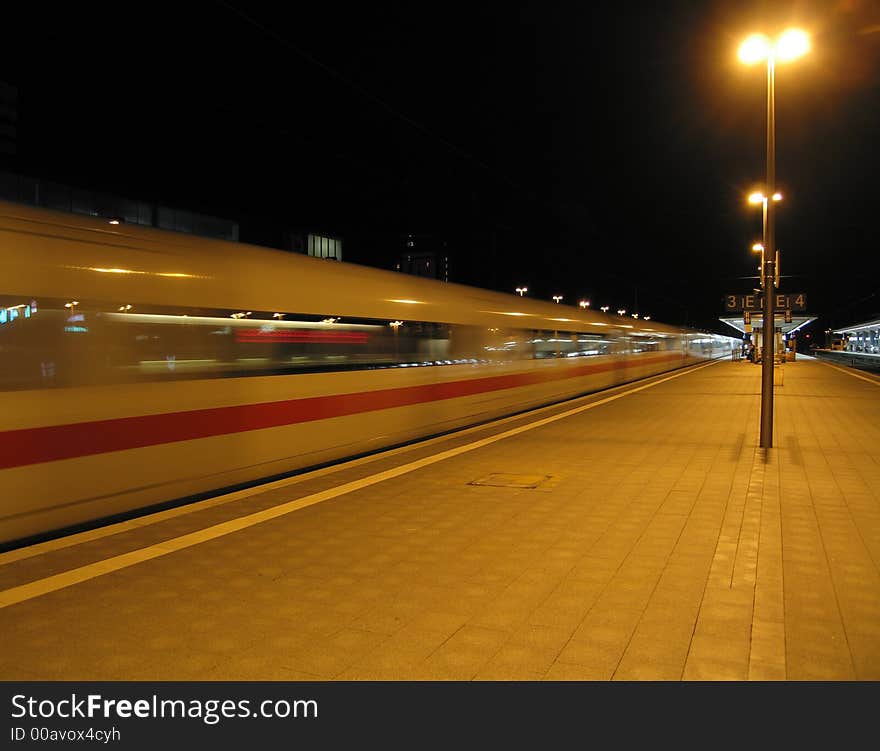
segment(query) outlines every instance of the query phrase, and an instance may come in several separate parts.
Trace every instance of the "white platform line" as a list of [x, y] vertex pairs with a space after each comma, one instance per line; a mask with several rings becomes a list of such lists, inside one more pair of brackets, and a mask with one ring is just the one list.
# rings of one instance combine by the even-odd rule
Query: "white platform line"
[[460, 455], [611, 402], [708, 367], [720, 361], [716, 360], [709, 363], [682, 371], [653, 382], [535, 421], [471, 443], [460, 446], [363, 478], [266, 509], [133, 551], [14, 587], [0, 592], [0, 609], [149, 560], [239, 531], [309, 506], [359, 490]]

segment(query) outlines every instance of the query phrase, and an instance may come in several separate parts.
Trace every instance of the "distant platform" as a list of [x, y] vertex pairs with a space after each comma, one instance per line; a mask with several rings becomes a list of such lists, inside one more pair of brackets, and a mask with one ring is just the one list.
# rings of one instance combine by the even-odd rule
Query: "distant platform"
[[876, 354], [836, 350], [816, 349], [813, 354], [818, 358], [839, 364], [859, 369], [873, 371], [880, 371], [880, 354]]

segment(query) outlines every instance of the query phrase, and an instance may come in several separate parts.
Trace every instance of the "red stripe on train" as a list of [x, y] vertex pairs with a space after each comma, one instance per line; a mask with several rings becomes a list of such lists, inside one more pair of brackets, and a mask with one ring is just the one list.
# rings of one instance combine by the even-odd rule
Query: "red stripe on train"
[[[578, 366], [564, 372], [543, 371], [469, 379], [451, 382], [234, 406], [175, 412], [6, 431], [0, 432], [0, 469], [162, 444], [269, 428], [454, 398], [589, 375], [614, 369], [620, 365], [613, 362]], [[643, 365], [682, 360], [682, 355], [676, 354], [631, 364]]]

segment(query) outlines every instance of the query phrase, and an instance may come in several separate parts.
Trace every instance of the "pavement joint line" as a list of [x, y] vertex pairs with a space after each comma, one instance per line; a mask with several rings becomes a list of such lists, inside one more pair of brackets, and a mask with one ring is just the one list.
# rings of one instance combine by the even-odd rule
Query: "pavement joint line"
[[820, 361], [825, 365], [848, 375], [870, 383], [876, 386], [880, 386], [880, 381], [857, 374], [843, 368], [821, 360]]
[[566, 418], [717, 364], [721, 358], [698, 366], [685, 369], [663, 378], [581, 406], [460, 446], [363, 478], [356, 480], [285, 503], [174, 538], [17, 586], [0, 592], [0, 609], [22, 602], [110, 573], [251, 527], [257, 524], [283, 516], [300, 509], [356, 491], [483, 447]]
[[[225, 504], [242, 500], [264, 493], [320, 478], [336, 472], [344, 471], [411, 451], [420, 449], [519, 420], [560, 407], [565, 401], [541, 406], [529, 410], [421, 440], [301, 473], [292, 476], [227, 493], [119, 522], [0, 553], [0, 566], [74, 546], [91, 542]], [[571, 401], [595, 398], [600, 391], [576, 396]], [[610, 391], [625, 388], [629, 383], [607, 389]]]

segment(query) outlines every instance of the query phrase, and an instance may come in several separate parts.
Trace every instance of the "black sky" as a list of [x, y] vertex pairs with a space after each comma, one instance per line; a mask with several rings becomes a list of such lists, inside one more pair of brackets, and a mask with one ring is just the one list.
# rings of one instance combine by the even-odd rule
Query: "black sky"
[[756, 29], [774, 33], [794, 22], [812, 31], [814, 50], [809, 57], [777, 70], [778, 182], [786, 197], [778, 218], [785, 291], [805, 291], [818, 321], [815, 331], [880, 315], [877, 128], [880, 115], [880, 5], [860, 0], [805, 2], [508, 3], [318, 4], [199, 0], [190, 3], [51, 3], [10, 12], [0, 78], [19, 88], [18, 154], [5, 165], [21, 172], [242, 220], [244, 237], [272, 244], [276, 227], [303, 227], [345, 237], [345, 259], [391, 269], [406, 232], [435, 236], [449, 242], [452, 281], [510, 291], [520, 284], [547, 300], [553, 293], [651, 313], [659, 319], [716, 328], [723, 293], [751, 290], [754, 259], [747, 249], [760, 235], [760, 214], [746, 207], [744, 196], [764, 178], [764, 73], [736, 63], [738, 40]]

